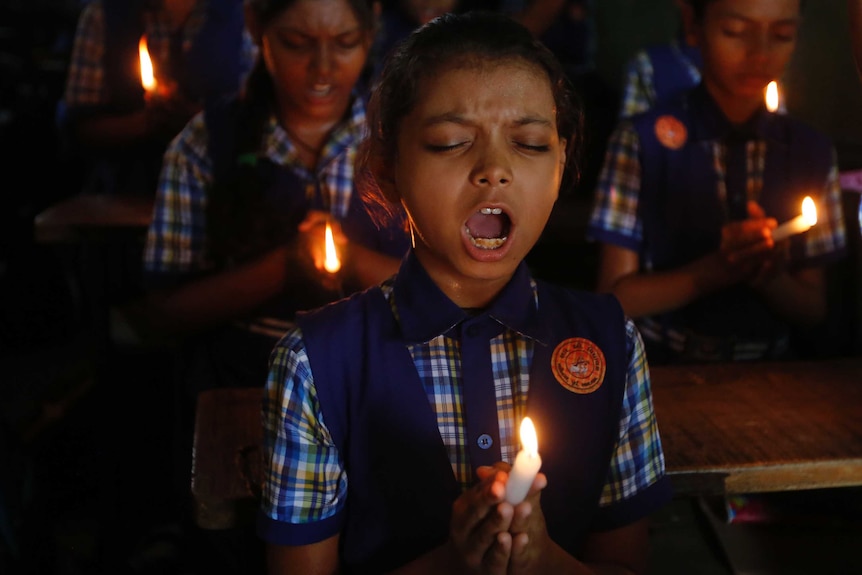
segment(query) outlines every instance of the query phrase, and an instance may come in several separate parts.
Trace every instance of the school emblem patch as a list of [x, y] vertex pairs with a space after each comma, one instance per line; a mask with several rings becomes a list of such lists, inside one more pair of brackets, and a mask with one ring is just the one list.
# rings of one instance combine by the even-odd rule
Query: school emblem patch
[[657, 138], [661, 144], [670, 149], [675, 150], [679, 149], [686, 143], [687, 137], [687, 130], [684, 124], [674, 116], [668, 115], [662, 115], [657, 119], [654, 127]]
[[551, 360], [552, 371], [557, 381], [565, 388], [575, 393], [582, 394], [591, 393], [600, 387], [604, 379], [606, 368], [606, 363], [604, 355], [600, 348], [593, 342], [584, 338], [569, 338], [558, 344], [553, 353]]

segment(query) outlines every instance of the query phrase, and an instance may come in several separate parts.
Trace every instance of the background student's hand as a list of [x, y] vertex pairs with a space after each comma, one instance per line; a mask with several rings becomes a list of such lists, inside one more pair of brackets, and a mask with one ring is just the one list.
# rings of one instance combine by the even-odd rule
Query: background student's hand
[[765, 266], [769, 267], [772, 259], [775, 255], [773, 248], [774, 244], [771, 235], [771, 230], [777, 226], [775, 219], [766, 217], [764, 211], [757, 203], [750, 201], [748, 205], [748, 219], [729, 222], [722, 227], [721, 234], [721, 242], [719, 250], [724, 266], [732, 281], [750, 280], [757, 276]]
[[499, 467], [479, 467], [477, 471], [478, 483], [457, 498], [453, 505], [450, 527], [450, 542], [456, 555], [455, 560], [466, 568], [467, 572], [474, 572], [488, 575], [507, 574], [512, 546], [512, 537], [509, 531], [514, 511], [513, 507], [504, 500], [507, 471]]
[[347, 240], [342, 231], [340, 223], [331, 218], [329, 213], [318, 210], [311, 210], [300, 224], [298, 228], [300, 241], [298, 242], [299, 248], [303, 253], [299, 254], [300, 260], [310, 263], [310, 269], [324, 288], [329, 289], [339, 289], [339, 274], [327, 272], [324, 267], [325, 257], [325, 230], [327, 221], [329, 221], [332, 229], [333, 238], [338, 255], [343, 267], [345, 251]]

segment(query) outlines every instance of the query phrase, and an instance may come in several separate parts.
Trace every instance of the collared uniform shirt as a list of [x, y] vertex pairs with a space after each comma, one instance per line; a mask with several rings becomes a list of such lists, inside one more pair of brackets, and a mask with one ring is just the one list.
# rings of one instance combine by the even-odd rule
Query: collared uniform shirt
[[[263, 492], [262, 513], [272, 520], [296, 524], [312, 523], [332, 517], [341, 511], [346, 503], [348, 477], [323, 416], [301, 331], [297, 328], [288, 333], [274, 350], [263, 404], [264, 450], [268, 466]], [[626, 320], [627, 354], [626, 387], [619, 413], [619, 436], [605, 482], [599, 505], [609, 506], [629, 498], [664, 477], [664, 459], [653, 409], [648, 369], [639, 335], [632, 322]], [[409, 345], [409, 350], [433, 412], [455, 476], [463, 490], [473, 483], [465, 436], [465, 409], [459, 375], [460, 357], [459, 341], [449, 336], [449, 331]], [[503, 332], [491, 340], [491, 358], [502, 459], [513, 463], [517, 450], [517, 423], [523, 418], [529, 393], [529, 374], [535, 341], [512, 325], [505, 324]], [[395, 280], [389, 280], [381, 287], [400, 325], [409, 319], [411, 332], [427, 330], [430, 326], [417, 325], [417, 319], [422, 315], [401, 304], [396, 308]], [[531, 282], [533, 301], [538, 305], [535, 284]], [[285, 373], [289, 376], [281, 380], [276, 373]]]
[[[593, 208], [588, 227], [588, 238], [622, 247], [639, 253], [641, 271], [649, 272], [654, 269], [649, 247], [644, 244], [644, 215], [639, 204], [641, 189], [641, 145], [638, 134], [631, 120], [622, 120], [610, 138], [603, 167], [595, 193]], [[812, 265], [842, 251], [845, 246], [845, 234], [837, 159], [833, 150], [831, 167], [823, 183], [818, 224], [805, 233], [803, 261], [793, 263], [799, 266]], [[764, 184], [763, 180], [768, 143], [761, 135], [745, 144], [745, 190], [748, 200], [758, 201]], [[727, 147], [721, 139], [713, 138], [687, 144], [705, 147], [712, 159], [712, 168], [717, 176], [715, 194], [725, 203], [726, 195], [725, 182]], [[638, 326], [645, 339], [656, 341], [668, 340], [671, 345], [682, 344], [686, 336], [679, 332], [661, 325], [652, 318], [638, 318]], [[705, 92], [701, 86], [694, 91]]]

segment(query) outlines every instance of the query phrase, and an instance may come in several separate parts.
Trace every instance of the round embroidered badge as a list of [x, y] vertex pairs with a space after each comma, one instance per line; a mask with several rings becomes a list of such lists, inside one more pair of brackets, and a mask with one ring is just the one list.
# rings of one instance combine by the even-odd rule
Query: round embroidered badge
[[563, 341], [555, 348], [551, 360], [552, 371], [557, 381], [564, 387], [570, 391], [581, 394], [591, 393], [600, 387], [604, 379], [606, 368], [606, 363], [603, 352], [596, 344], [589, 340], [582, 338], [571, 338]]
[[670, 149], [675, 150], [681, 148], [685, 143], [687, 139], [687, 130], [684, 124], [672, 115], [662, 115], [657, 119], [654, 127], [656, 136], [661, 144]]

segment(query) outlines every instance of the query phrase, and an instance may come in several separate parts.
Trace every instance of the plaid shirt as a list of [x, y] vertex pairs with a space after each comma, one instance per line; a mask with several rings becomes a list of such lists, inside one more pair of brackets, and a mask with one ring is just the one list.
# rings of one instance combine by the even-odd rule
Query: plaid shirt
[[[65, 107], [100, 105], [109, 103], [110, 96], [105, 82], [104, 53], [105, 48], [104, 9], [100, 0], [93, 0], [83, 8], [78, 21], [72, 54], [70, 60], [64, 98]], [[171, 27], [165, 16], [160, 10], [145, 19], [145, 32], [147, 40], [147, 48], [156, 70], [168, 69], [171, 34]], [[187, 49], [203, 23], [206, 11], [206, 1], [199, 1], [195, 5], [183, 30], [183, 48]], [[242, 56], [242, 71], [250, 71], [256, 58], [257, 50], [247, 30], [243, 35]]]
[[[158, 187], [152, 222], [148, 231], [144, 255], [144, 270], [151, 280], [160, 275], [176, 276], [194, 274], [212, 269], [212, 264], [206, 252], [206, 211], [207, 193], [213, 181], [213, 163], [207, 148], [207, 133], [203, 112], [191, 120], [166, 151]], [[341, 221], [347, 214], [353, 187], [353, 172], [356, 147], [365, 131], [365, 101], [356, 96], [350, 111], [348, 118], [335, 128], [321, 152], [321, 160], [315, 173], [310, 172], [301, 161], [296, 148], [273, 115], [264, 129], [259, 156], [267, 159], [276, 165], [288, 168], [309, 183], [317, 183], [313, 187], [316, 191], [328, 195], [323, 205], [328, 205], [334, 217]]]
[[[287, 334], [273, 352], [270, 375], [265, 390], [263, 413], [265, 461], [269, 462], [263, 493], [262, 511], [267, 517], [286, 523], [310, 523], [332, 517], [345, 506], [348, 479], [339, 461], [339, 453], [324, 422], [301, 332], [297, 327]], [[664, 476], [664, 459], [652, 404], [649, 374], [639, 334], [631, 321], [626, 321], [628, 360], [625, 396], [620, 408], [619, 435], [600, 501], [600, 506], [610, 506], [631, 497]], [[459, 374], [461, 362], [459, 340], [441, 335], [408, 347], [430, 403], [455, 476], [464, 490], [473, 482], [465, 437], [464, 406]], [[517, 450], [516, 424], [525, 413], [534, 340], [508, 327], [491, 341], [491, 357], [503, 460], [513, 463]], [[393, 279], [381, 286], [395, 313]], [[284, 380], [278, 377], [279, 372], [289, 374]]]

